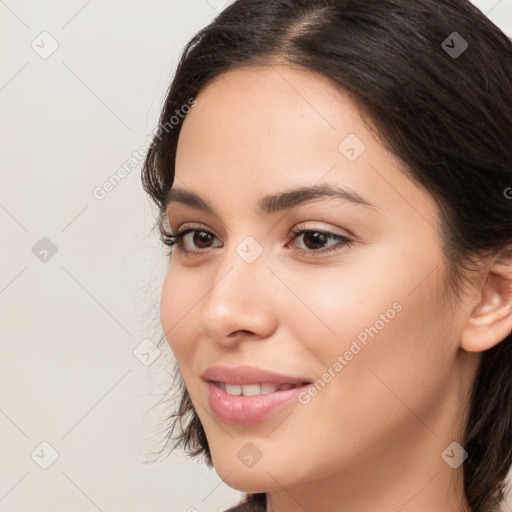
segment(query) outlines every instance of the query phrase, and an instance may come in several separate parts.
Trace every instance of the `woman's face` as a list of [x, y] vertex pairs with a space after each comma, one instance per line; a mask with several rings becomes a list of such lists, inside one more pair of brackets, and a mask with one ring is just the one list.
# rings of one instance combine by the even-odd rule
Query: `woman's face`
[[[161, 296], [161, 321], [167, 339], [178, 362], [193, 403], [206, 432], [216, 471], [230, 487], [249, 492], [301, 488], [336, 477], [345, 474], [343, 482], [360, 482], [378, 474], [383, 485], [398, 472], [404, 481], [416, 474], [418, 491], [437, 470], [448, 466], [440, 454], [457, 437], [456, 420], [468, 381], [461, 379], [459, 338], [462, 317], [444, 301], [446, 275], [441, 246], [439, 213], [431, 197], [402, 172], [401, 162], [383, 147], [363, 121], [353, 102], [323, 76], [300, 68], [264, 66], [238, 69], [220, 76], [197, 96], [197, 104], [186, 117], [179, 140], [174, 188], [196, 195], [211, 207], [213, 213], [179, 197], [169, 203], [168, 215], [173, 234], [187, 227], [198, 230], [185, 236], [173, 250]], [[261, 398], [234, 398], [219, 413], [210, 403], [209, 386], [201, 374], [214, 365], [233, 367], [248, 365], [312, 383], [271, 413], [242, 413], [232, 401], [250, 400], [261, 405]], [[286, 196], [293, 201], [269, 201], [260, 206], [260, 199], [305, 187], [327, 187], [342, 189], [359, 198], [321, 195], [303, 201], [300, 195]], [[310, 230], [295, 237], [292, 231]], [[227, 396], [214, 390], [222, 402]]]

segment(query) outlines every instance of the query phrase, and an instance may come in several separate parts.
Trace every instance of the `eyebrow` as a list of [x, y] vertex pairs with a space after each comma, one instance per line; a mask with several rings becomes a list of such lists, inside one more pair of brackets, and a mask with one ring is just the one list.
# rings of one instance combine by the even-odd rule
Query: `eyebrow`
[[[288, 190], [275, 194], [270, 194], [265, 196], [258, 201], [258, 206], [261, 212], [267, 214], [290, 209], [314, 200], [324, 198], [337, 198], [358, 205], [374, 208], [377, 208], [351, 189], [345, 188], [327, 184], [306, 186]], [[165, 208], [167, 209], [171, 203], [179, 203], [215, 215], [217, 215], [213, 207], [205, 200], [195, 193], [179, 188], [170, 188], [167, 194], [165, 202]]]

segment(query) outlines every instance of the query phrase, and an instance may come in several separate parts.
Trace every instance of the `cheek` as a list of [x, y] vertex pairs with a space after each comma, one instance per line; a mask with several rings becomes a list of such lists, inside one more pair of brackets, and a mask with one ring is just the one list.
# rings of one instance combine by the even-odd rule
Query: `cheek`
[[[439, 300], [438, 290], [442, 284], [440, 253], [435, 248], [427, 255], [425, 249], [397, 238], [394, 244], [390, 243], [378, 245], [349, 253], [338, 268], [329, 267], [312, 269], [306, 274], [298, 273], [286, 276], [291, 287], [302, 300], [304, 306], [293, 300], [295, 308], [300, 307], [316, 332], [325, 336], [325, 341], [334, 341], [340, 349], [340, 344], [360, 334], [364, 340], [364, 333], [373, 327], [381, 334], [388, 330], [391, 325], [400, 326], [404, 333], [431, 328], [442, 320], [443, 307]], [[403, 342], [398, 336], [394, 343]]]
[[[288, 319], [287, 325], [293, 326], [293, 338], [299, 341], [312, 363], [310, 368], [315, 377], [336, 384], [327, 384], [321, 395], [332, 395], [333, 407], [342, 394], [345, 402], [356, 396], [358, 403], [352, 405], [357, 409], [364, 403], [369, 404], [396, 402], [396, 398], [376, 375], [382, 374], [384, 381], [411, 403], [418, 403], [429, 389], [434, 392], [433, 386], [446, 378], [449, 372], [450, 359], [446, 356], [452, 348], [446, 329], [445, 311], [438, 292], [442, 286], [441, 263], [433, 255], [429, 261], [416, 247], [402, 252], [372, 254], [367, 259], [351, 263], [335, 272], [332, 268], [317, 269], [306, 278], [288, 276], [287, 282], [304, 303], [294, 300], [286, 314], [280, 305], [283, 317]], [[426, 279], [437, 264], [438, 269]], [[281, 304], [288, 304], [283, 296]]]
[[328, 355], [332, 353], [342, 353], [350, 347], [350, 341], [358, 336], [364, 342], [366, 330], [376, 324], [379, 332], [388, 328], [388, 324], [397, 317], [397, 311], [405, 299], [404, 289], [408, 288], [408, 281], [392, 270], [383, 255], [370, 255], [364, 259], [356, 255], [348, 257], [338, 269], [332, 267], [314, 268], [305, 272], [289, 272], [285, 276], [285, 280], [298, 298], [281, 296], [279, 311], [289, 320], [288, 324], [296, 327], [295, 334], [297, 340], [303, 340], [315, 351], [325, 351]]
[[191, 325], [194, 315], [194, 308], [198, 300], [197, 291], [194, 295], [194, 287], [189, 277], [186, 277], [185, 272], [179, 271], [174, 271], [171, 264], [166, 274], [162, 288], [160, 302], [160, 318], [163, 331], [172, 351], [177, 359], [180, 363], [192, 354], [194, 349], [193, 341], [190, 337], [191, 330]]
[[[441, 305], [436, 292], [438, 283], [435, 279], [419, 287], [412, 293], [408, 282], [397, 283], [390, 274], [382, 274], [386, 279], [376, 284], [377, 275], [360, 274], [358, 283], [367, 284], [368, 288], [354, 286], [355, 282], [346, 277], [347, 289], [320, 279], [315, 286], [301, 286], [307, 303], [335, 333], [330, 332], [313, 314], [295, 315], [303, 318], [292, 337], [301, 341], [304, 358], [310, 361], [317, 392], [299, 406], [296, 422], [283, 423], [279, 430], [282, 439], [293, 439], [296, 444], [306, 447], [303, 456], [318, 463], [318, 471], [330, 472], [334, 465], [383, 449], [387, 442], [402, 443], [414, 428], [425, 429], [415, 416], [427, 420], [436, 408], [446, 382], [450, 375], [450, 362], [446, 354], [448, 350]], [[317, 432], [315, 449], [308, 447], [312, 428]], [[382, 285], [379, 294], [375, 292], [377, 284]]]

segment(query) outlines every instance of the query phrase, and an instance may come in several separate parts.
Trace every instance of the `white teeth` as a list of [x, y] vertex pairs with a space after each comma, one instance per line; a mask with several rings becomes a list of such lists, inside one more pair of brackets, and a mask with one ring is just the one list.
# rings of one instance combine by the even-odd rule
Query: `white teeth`
[[259, 395], [260, 393], [260, 385], [258, 384], [251, 384], [247, 385], [241, 385], [242, 393], [245, 396], [250, 396]]
[[291, 389], [297, 386], [293, 384], [282, 384], [278, 386], [272, 383], [252, 384], [243, 385], [233, 384], [227, 384], [220, 382], [216, 384], [228, 394], [233, 395], [254, 396], [262, 394], [269, 394], [277, 391]]
[[226, 384], [225, 386], [225, 390], [227, 394], [234, 395], [241, 395], [242, 393], [242, 388], [240, 385], [236, 385]]
[[261, 387], [261, 394], [269, 394], [274, 392], [277, 390], [277, 386], [275, 384], [267, 383], [263, 383], [265, 384], [261, 384], [260, 389]]

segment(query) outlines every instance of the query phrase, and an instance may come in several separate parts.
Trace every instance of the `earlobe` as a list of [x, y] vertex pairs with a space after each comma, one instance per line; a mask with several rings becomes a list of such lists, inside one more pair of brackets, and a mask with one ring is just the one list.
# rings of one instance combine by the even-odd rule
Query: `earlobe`
[[462, 331], [460, 340], [461, 348], [468, 352], [483, 352], [498, 344], [511, 334], [512, 330], [512, 268], [509, 261], [500, 261], [490, 271], [481, 292], [480, 302], [474, 307]]

